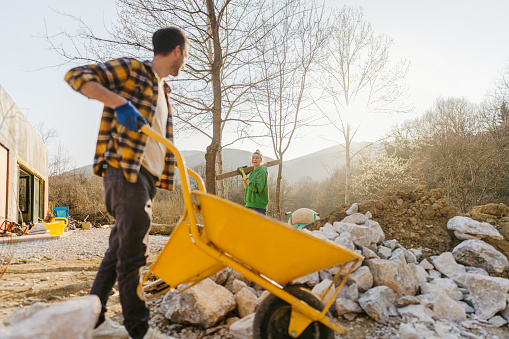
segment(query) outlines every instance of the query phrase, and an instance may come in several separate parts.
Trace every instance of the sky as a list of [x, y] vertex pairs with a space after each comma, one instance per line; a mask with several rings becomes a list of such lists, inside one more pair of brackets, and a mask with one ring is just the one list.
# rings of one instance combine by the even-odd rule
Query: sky
[[[403, 115], [370, 115], [362, 120], [356, 141], [373, 141], [388, 132], [393, 124], [415, 117], [432, 107], [434, 101], [440, 97], [464, 97], [474, 103], [479, 103], [509, 62], [509, 26], [507, 20], [509, 1], [437, 0], [418, 1], [398, 0], [325, 0], [329, 6], [362, 6], [366, 20], [370, 22], [376, 34], [388, 34], [394, 41], [391, 51], [391, 60], [407, 59], [411, 62], [410, 71], [406, 79], [408, 90], [408, 102], [415, 107], [414, 113]], [[33, 125], [40, 123], [57, 128], [58, 136], [49, 146], [50, 152], [59, 144], [64, 145], [66, 152], [72, 157], [74, 166], [79, 167], [92, 163], [102, 104], [86, 98], [72, 90], [62, 79], [71, 65], [53, 67], [62, 63], [61, 57], [51, 51], [49, 43], [42, 37], [47, 30], [51, 34], [61, 31], [74, 32], [77, 27], [72, 21], [56, 12], [67, 13], [80, 17], [98, 33], [104, 32], [104, 24], [109, 28], [116, 19], [115, 2], [111, 0], [70, 1], [66, 0], [20, 0], [9, 2], [0, 13], [0, 84], [14, 100], [17, 105]], [[328, 127], [319, 127], [301, 134], [291, 145], [285, 156], [288, 160], [332, 146], [341, 141], [336, 131]], [[205, 150], [210, 140], [195, 136], [177, 135], [175, 143], [180, 150]], [[260, 147], [265, 155], [274, 157], [269, 145], [257, 145], [251, 142], [231, 146], [251, 151]]]

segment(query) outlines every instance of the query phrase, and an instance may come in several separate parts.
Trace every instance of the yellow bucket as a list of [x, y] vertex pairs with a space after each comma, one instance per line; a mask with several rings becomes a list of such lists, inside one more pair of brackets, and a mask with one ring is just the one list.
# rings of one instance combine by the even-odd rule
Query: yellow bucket
[[63, 217], [56, 217], [52, 219], [52, 220], [49, 224], [43, 222], [46, 228], [50, 229], [50, 235], [59, 235], [63, 234], [64, 230], [64, 229], [68, 224], [68, 219]]

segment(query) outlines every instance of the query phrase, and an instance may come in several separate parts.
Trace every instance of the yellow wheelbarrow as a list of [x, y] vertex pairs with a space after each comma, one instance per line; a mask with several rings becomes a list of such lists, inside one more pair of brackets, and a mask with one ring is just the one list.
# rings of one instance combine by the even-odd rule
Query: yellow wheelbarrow
[[[188, 288], [227, 267], [233, 269], [271, 293], [260, 305], [255, 316], [253, 331], [256, 338], [334, 338], [334, 331], [343, 334], [346, 330], [330, 317], [329, 309], [356, 263], [364, 260], [361, 255], [330, 242], [320, 239], [282, 223], [265, 217], [242, 206], [206, 193], [201, 177], [195, 172], [186, 168], [184, 159], [173, 144], [146, 125], [141, 128], [142, 132], [165, 145], [176, 157], [182, 187], [185, 207], [184, 215], [156, 260], [147, 273], [138, 287], [138, 295], [144, 300], [143, 286], [152, 273], [170, 286], [160, 293], [175, 289], [178, 285], [189, 283]], [[328, 289], [343, 276], [333, 297], [326, 305], [316, 296], [306, 289], [282, 286], [297, 278], [335, 265], [342, 265]], [[198, 191], [191, 191], [188, 174], [198, 181]], [[199, 229], [195, 213], [200, 214], [203, 220], [203, 227]]]

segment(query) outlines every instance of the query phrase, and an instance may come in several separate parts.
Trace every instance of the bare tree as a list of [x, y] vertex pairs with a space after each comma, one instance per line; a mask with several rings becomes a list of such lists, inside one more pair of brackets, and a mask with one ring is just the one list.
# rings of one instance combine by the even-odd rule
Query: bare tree
[[281, 221], [281, 206], [280, 202], [284, 155], [288, 149], [298, 129], [309, 125], [311, 118], [303, 118], [303, 111], [311, 104], [309, 88], [314, 62], [325, 39], [327, 26], [324, 16], [324, 8], [318, 6], [314, 3], [287, 1], [289, 5], [276, 16], [272, 18], [264, 38], [257, 46], [257, 51], [260, 56], [258, 62], [252, 66], [252, 73], [260, 75], [262, 79], [256, 87], [251, 89], [252, 103], [260, 119], [268, 132], [276, 158], [280, 160], [276, 185], [276, 198], [275, 205], [277, 218]]
[[72, 162], [73, 158], [69, 154], [62, 142], [55, 147], [55, 149], [51, 151], [52, 155], [50, 156], [49, 163], [49, 177], [56, 176], [62, 174], [71, 169]]
[[51, 143], [53, 139], [57, 137], [58, 136], [58, 132], [56, 128], [54, 127], [50, 127], [46, 126], [44, 122], [40, 122], [36, 124], [35, 123], [34, 128], [41, 139], [45, 145], [47, 145]]
[[[77, 18], [80, 28], [77, 35], [72, 35], [62, 32], [55, 36], [47, 36], [54, 50], [69, 60], [102, 60], [120, 56], [149, 57], [151, 53], [151, 36], [154, 31], [164, 26], [175, 25], [183, 29], [189, 39], [191, 45], [188, 66], [185, 70], [185, 78], [178, 80], [172, 80], [172, 98], [175, 103], [173, 114], [180, 123], [178, 129], [187, 134], [190, 130], [207, 136], [211, 141], [206, 154], [206, 183], [208, 192], [216, 193], [216, 163], [222, 144], [222, 134], [227, 125], [234, 124], [238, 126], [229, 129], [239, 131], [238, 139], [247, 137], [250, 125], [250, 115], [242, 109], [246, 92], [256, 84], [247, 76], [246, 67], [253, 62], [253, 49], [264, 36], [260, 34], [271, 20], [281, 9], [277, 2], [261, 0], [207, 0], [198, 2], [190, 0], [180, 1], [156, 0], [118, 0], [118, 25], [111, 30], [108, 37], [102, 38], [97, 36], [90, 27]], [[63, 36], [72, 42], [66, 46], [54, 42]]]
[[345, 203], [349, 204], [351, 169], [351, 144], [359, 128], [359, 124], [352, 126], [350, 121], [354, 115], [359, 115], [364, 111], [368, 113], [386, 113], [403, 112], [408, 110], [399, 103], [404, 94], [403, 80], [409, 70], [409, 63], [403, 60], [394, 66], [390, 64], [389, 50], [393, 42], [389, 36], [375, 34], [371, 26], [365, 19], [361, 8], [354, 9], [347, 6], [333, 13], [332, 30], [325, 48], [321, 64], [323, 72], [320, 76], [322, 87], [328, 96], [332, 109], [325, 108], [321, 105], [320, 109], [333, 127], [339, 131], [345, 142], [346, 174], [345, 187]]
[[440, 97], [425, 115], [406, 124], [406, 128], [413, 131], [399, 134], [409, 137], [408, 144], [411, 151], [411, 160], [410, 167], [413, 171], [412, 177], [424, 181], [429, 188], [443, 188], [450, 201], [464, 212], [468, 211], [470, 207], [490, 202], [498, 196], [508, 177], [507, 169], [508, 148], [500, 145], [504, 140], [497, 132], [486, 128], [487, 124], [483, 120], [483, 113], [480, 107], [471, 103], [467, 99], [450, 98], [444, 99]]

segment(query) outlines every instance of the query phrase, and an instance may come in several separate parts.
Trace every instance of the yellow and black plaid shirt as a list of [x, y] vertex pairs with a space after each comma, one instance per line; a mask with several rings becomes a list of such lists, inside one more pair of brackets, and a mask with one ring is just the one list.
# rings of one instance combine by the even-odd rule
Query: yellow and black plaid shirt
[[[127, 58], [121, 58], [102, 63], [73, 68], [67, 72], [65, 79], [74, 90], [79, 91], [84, 84], [89, 81], [95, 81], [130, 101], [146, 119], [152, 125], [154, 118], [158, 95], [158, 82], [149, 61], [141, 62], [135, 59]], [[133, 183], [137, 180], [148, 137], [143, 133], [132, 132], [117, 122], [113, 109], [105, 106], [102, 115], [93, 166], [93, 170], [96, 175], [104, 176], [104, 170], [107, 165], [122, 169], [125, 177], [128, 181]], [[167, 189], [172, 190], [175, 161], [173, 154], [168, 149], [165, 158], [165, 167], [157, 186]], [[169, 85], [164, 83], [165, 94], [168, 104], [168, 116], [166, 138], [173, 140], [173, 129], [171, 109], [168, 98], [170, 91]]]

